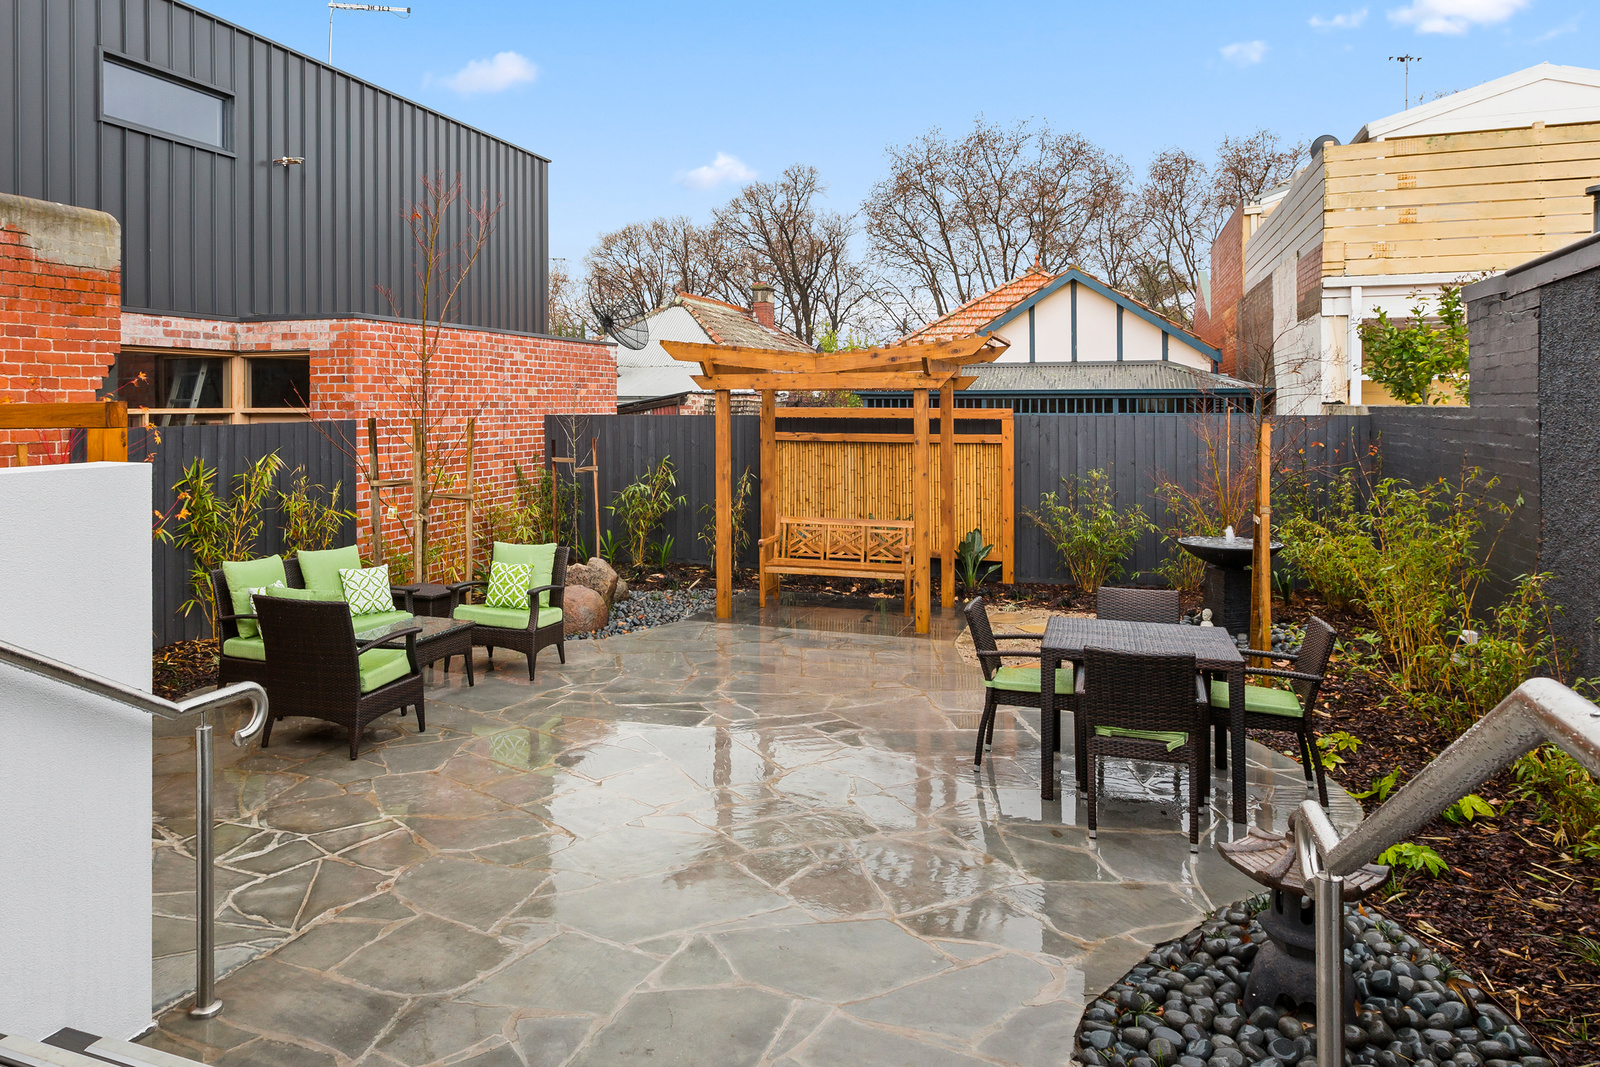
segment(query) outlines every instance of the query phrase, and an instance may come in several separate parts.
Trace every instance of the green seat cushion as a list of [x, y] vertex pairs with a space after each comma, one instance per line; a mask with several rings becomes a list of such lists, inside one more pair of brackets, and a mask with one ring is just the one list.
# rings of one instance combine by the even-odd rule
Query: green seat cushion
[[366, 693], [411, 674], [409, 659], [404, 649], [392, 649], [376, 648], [363, 653], [359, 658], [361, 692]]
[[1095, 730], [1096, 736], [1143, 740], [1163, 743], [1169, 753], [1185, 745], [1188, 740], [1188, 733], [1179, 731], [1150, 731], [1107, 726], [1097, 726]]
[[[493, 547], [492, 562], [529, 565], [533, 570], [529, 589], [549, 585], [552, 581], [557, 543], [522, 545], [495, 541]], [[540, 595], [540, 607], [549, 607], [549, 591]]]
[[337, 592], [295, 588], [283, 586], [275, 586], [265, 589], [265, 595], [276, 598], [300, 601], [340, 602], [344, 600], [342, 594]]
[[341, 569], [358, 569], [362, 566], [358, 548], [354, 545], [343, 548], [317, 551], [301, 550], [297, 556], [306, 588], [317, 591], [338, 593], [343, 600], [343, 592], [339, 573]]
[[354, 632], [358, 634], [395, 623], [409, 620], [413, 618], [413, 614], [403, 611], [389, 611], [355, 615], [351, 618]]
[[226, 639], [222, 646], [222, 651], [225, 656], [236, 658], [262, 661], [266, 660], [264, 641], [260, 636], [247, 638], [239, 637]]
[[[511, 629], [528, 629], [529, 612], [525, 610], [498, 608], [478, 604], [458, 606], [453, 613], [456, 620], [471, 621], [476, 624]], [[538, 626], [543, 627], [559, 623], [563, 617], [561, 608], [542, 608], [539, 613]]]
[[[1041, 689], [1041, 669], [1032, 667], [1002, 667], [997, 669], [993, 678], [986, 681], [986, 686], [1005, 691], [1039, 693]], [[1069, 668], [1055, 671], [1055, 690], [1057, 694], [1071, 694], [1073, 690], [1073, 671]]]
[[[252, 589], [270, 587], [276, 584], [287, 586], [287, 579], [283, 559], [277, 555], [263, 558], [245, 561], [224, 561], [221, 566], [227, 583], [232, 601], [232, 614], [255, 614], [250, 599]], [[239, 620], [237, 624], [239, 636], [243, 638], [255, 637], [259, 631], [257, 624], [254, 620]]]
[[[1245, 709], [1247, 714], [1271, 715], [1288, 718], [1303, 718], [1303, 711], [1298, 696], [1292, 691], [1245, 685]], [[1210, 703], [1214, 709], [1225, 709], [1229, 707], [1230, 693], [1228, 683], [1213, 680], [1210, 685]]]

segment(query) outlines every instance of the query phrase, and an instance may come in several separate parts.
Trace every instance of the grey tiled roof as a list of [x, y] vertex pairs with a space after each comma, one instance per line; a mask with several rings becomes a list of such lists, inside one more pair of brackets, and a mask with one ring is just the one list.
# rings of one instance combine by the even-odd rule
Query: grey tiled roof
[[1157, 361], [1086, 361], [1040, 363], [1000, 362], [970, 366], [965, 372], [978, 378], [967, 391], [1049, 392], [1188, 391], [1247, 390], [1253, 388], [1250, 383], [1218, 374], [1198, 370], [1177, 362]]
[[714, 299], [680, 293], [676, 301], [691, 313], [717, 344], [735, 346], [810, 352], [812, 348], [792, 335], [778, 328], [766, 326], [753, 318], [750, 309], [738, 308]]

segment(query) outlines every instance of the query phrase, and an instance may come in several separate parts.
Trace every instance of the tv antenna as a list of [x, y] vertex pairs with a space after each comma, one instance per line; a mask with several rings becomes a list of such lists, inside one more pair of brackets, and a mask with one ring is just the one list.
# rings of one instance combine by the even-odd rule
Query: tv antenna
[[1409, 65], [1413, 62], [1420, 62], [1422, 57], [1406, 54], [1404, 55], [1388, 57], [1390, 61], [1402, 62], [1405, 69], [1405, 94], [1403, 100], [1403, 110], [1409, 109]]
[[354, 3], [331, 2], [327, 4], [329, 11], [328, 57], [327, 61], [330, 67], [333, 63], [333, 12], [337, 10], [392, 13], [404, 18], [409, 18], [411, 7], [386, 6]]
[[634, 309], [605, 307], [591, 304], [591, 310], [595, 316], [602, 334], [611, 336], [622, 347], [636, 351], [644, 348], [649, 342], [648, 322], [644, 314]]

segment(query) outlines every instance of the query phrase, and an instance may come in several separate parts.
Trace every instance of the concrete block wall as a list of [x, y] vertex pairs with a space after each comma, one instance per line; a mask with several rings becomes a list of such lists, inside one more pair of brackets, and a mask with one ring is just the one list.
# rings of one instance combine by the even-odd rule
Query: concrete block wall
[[[104, 374], [117, 355], [120, 336], [120, 225], [107, 213], [0, 193], [0, 402], [52, 403], [93, 401]], [[60, 462], [66, 457], [68, 435], [62, 431], [0, 431], [0, 467], [14, 464], [16, 444], [28, 444], [31, 462]]]

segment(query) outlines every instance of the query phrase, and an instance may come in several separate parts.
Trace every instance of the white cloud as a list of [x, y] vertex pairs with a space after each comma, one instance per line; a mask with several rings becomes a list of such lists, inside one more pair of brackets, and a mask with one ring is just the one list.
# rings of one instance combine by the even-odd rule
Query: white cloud
[[1221, 48], [1220, 53], [1225, 60], [1241, 68], [1260, 63], [1263, 59], [1269, 47], [1266, 42], [1260, 40], [1231, 43]]
[[537, 75], [537, 68], [531, 61], [516, 52], [503, 51], [488, 59], [472, 60], [454, 74], [442, 79], [444, 84], [462, 95], [501, 92], [516, 85], [533, 82]]
[[697, 190], [708, 190], [726, 182], [746, 182], [756, 177], [756, 173], [736, 157], [723, 152], [717, 152], [713, 162], [679, 174], [677, 179], [681, 184]]
[[1504, 21], [1527, 6], [1530, 0], [1414, 0], [1409, 6], [1388, 11], [1390, 20], [1400, 24], [1413, 26], [1420, 33], [1460, 35], [1476, 25], [1490, 25]]
[[1321, 31], [1355, 29], [1359, 28], [1365, 21], [1369, 12], [1368, 8], [1363, 7], [1351, 12], [1339, 14], [1326, 18], [1314, 14], [1309, 21], [1309, 25], [1313, 28]]
[[1576, 31], [1578, 27], [1578, 20], [1575, 18], [1567, 22], [1531, 39], [1529, 44], [1539, 44]]

